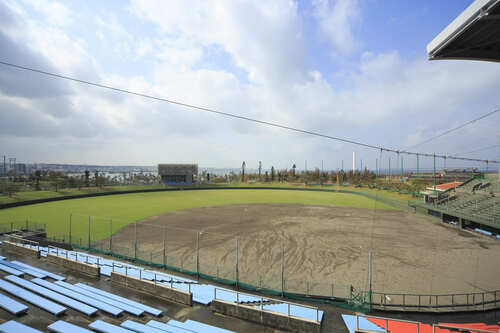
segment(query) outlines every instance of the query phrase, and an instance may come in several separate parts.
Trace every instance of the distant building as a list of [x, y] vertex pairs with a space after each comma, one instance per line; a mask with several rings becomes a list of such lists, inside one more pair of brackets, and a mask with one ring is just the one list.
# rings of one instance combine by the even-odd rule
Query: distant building
[[15, 164], [15, 173], [18, 174], [26, 174], [27, 172], [26, 164], [22, 163], [19, 163]]
[[196, 177], [198, 173], [198, 164], [158, 164], [158, 174], [161, 178], [161, 181], [166, 184], [192, 184], [196, 182]]

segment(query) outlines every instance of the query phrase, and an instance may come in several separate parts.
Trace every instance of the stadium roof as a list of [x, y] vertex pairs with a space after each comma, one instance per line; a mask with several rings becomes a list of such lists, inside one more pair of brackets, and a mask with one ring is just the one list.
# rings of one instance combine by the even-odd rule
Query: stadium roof
[[443, 59], [460, 59], [471, 60], [500, 61], [500, 0], [476, 0], [453, 21], [427, 45], [427, 50], [430, 60]]

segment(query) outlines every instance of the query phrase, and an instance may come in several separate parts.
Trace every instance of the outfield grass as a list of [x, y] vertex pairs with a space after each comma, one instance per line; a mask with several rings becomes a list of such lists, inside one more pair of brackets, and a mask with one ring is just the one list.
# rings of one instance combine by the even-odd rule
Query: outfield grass
[[319, 204], [365, 208], [388, 209], [394, 209], [393, 207], [359, 195], [338, 193], [301, 191], [265, 190], [205, 190], [201, 191], [184, 191], [129, 194], [77, 199], [39, 204], [0, 210], [0, 223], [29, 220], [46, 224], [48, 236], [56, 236], [69, 235], [69, 217], [72, 213], [72, 236], [76, 239], [81, 238], [86, 240], [88, 236], [88, 216], [91, 216], [91, 233], [95, 241], [109, 236], [109, 220], [113, 220], [113, 232], [130, 223], [149, 217], [173, 211], [199, 207], [254, 203], [284, 203]]
[[10, 196], [4, 194], [0, 194], [0, 204], [6, 203], [17, 202], [32, 200], [66, 196], [75, 195], [104, 192], [121, 191], [138, 190], [147, 189], [164, 188], [164, 185], [158, 184], [153, 185], [130, 185], [108, 186], [102, 188], [98, 187], [79, 188], [73, 188], [63, 189], [58, 191], [46, 190], [37, 191], [33, 190], [19, 191]]

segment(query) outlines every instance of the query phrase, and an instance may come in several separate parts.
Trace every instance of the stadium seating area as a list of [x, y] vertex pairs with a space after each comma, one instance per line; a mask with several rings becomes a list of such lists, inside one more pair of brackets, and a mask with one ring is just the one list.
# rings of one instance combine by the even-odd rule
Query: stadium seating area
[[466, 182], [462, 185], [453, 189], [440, 194], [438, 200], [434, 203], [425, 204], [426, 207], [451, 215], [464, 218], [474, 222], [500, 228], [500, 180], [496, 179], [473, 179]]
[[[81, 283], [72, 284], [65, 281], [65, 277], [24, 263], [20, 261], [8, 261], [4, 256], [0, 260], [0, 269], [3, 273], [0, 283], [0, 308], [19, 317], [29, 312], [32, 306], [57, 316], [63, 315], [69, 308], [86, 317], [94, 317], [98, 312], [107, 315], [117, 317], [124, 313], [143, 319], [149, 315], [156, 317], [162, 316], [163, 311], [118, 295]], [[183, 322], [167, 319], [167, 322], [163, 321], [150, 320], [147, 324], [142, 324], [129, 320], [123, 322], [119, 327], [102, 320], [96, 320], [89, 325], [89, 329], [61, 320], [51, 323], [46, 330], [50, 332], [140, 332], [179, 332], [183, 333], [194, 332], [230, 332], [230, 331], [191, 320]], [[15, 320], [11, 320], [0, 324], [0, 332], [42, 332]], [[129, 330], [127, 327], [135, 326], [134, 330]], [[183, 278], [178, 278], [178, 282]]]
[[[91, 318], [97, 312], [117, 317], [124, 313], [141, 318], [145, 315], [160, 316], [162, 311], [115, 294], [101, 290], [83, 283], [68, 283], [65, 277], [18, 261], [9, 261], [4, 257], [0, 257], [0, 271], [7, 275], [0, 278], [0, 290], [10, 294], [19, 299], [55, 315], [63, 315], [69, 308]], [[193, 301], [205, 305], [209, 304], [216, 299], [241, 305], [254, 307], [258, 310], [321, 323], [324, 312], [314, 307], [275, 300], [221, 288], [163, 272], [153, 271], [121, 261], [112, 260], [81, 252], [23, 243], [17, 244], [37, 250], [43, 258], [50, 253], [65, 258], [87, 263], [98, 267], [101, 275], [110, 276], [113, 271], [121, 273], [143, 280], [150, 281], [192, 293]], [[152, 332], [158, 330], [166, 329], [169, 324], [176, 327], [168, 327], [167, 332], [228, 332], [217, 327], [207, 328], [204, 324], [189, 320], [183, 323], [170, 320], [168, 323], [153, 321], [144, 325], [128, 320], [122, 327], [114, 327], [103, 321], [94, 322], [90, 328], [103, 332], [112, 332], [127, 329], [134, 331]], [[28, 311], [28, 306], [0, 293], [0, 307], [14, 314], [22, 314]], [[72, 323], [57, 322], [49, 331], [66, 332]], [[10, 322], [7, 327], [19, 328], [20, 323]], [[87, 329], [82, 328], [82, 333]], [[68, 331], [79, 331], [76, 329]]]

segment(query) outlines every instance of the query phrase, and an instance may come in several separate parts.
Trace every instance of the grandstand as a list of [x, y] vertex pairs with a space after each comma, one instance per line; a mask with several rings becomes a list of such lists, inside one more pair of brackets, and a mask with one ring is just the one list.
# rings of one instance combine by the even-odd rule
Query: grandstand
[[415, 208], [419, 207], [427, 210], [427, 214], [438, 216], [445, 222], [457, 223], [462, 228], [478, 228], [486, 231], [492, 234], [500, 234], [500, 180], [488, 177], [483, 179], [479, 178], [472, 178], [465, 182], [461, 185], [447, 190], [434, 193], [432, 196], [427, 196], [425, 202], [415, 204]]

